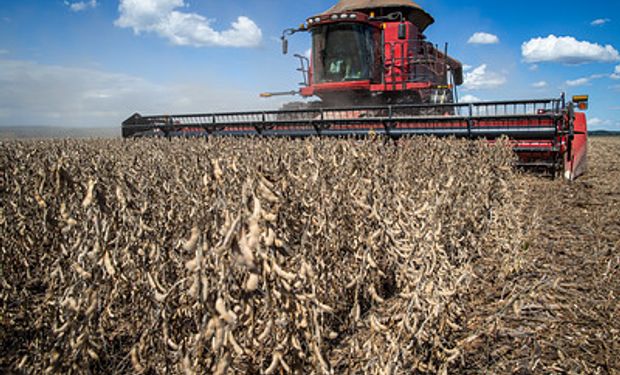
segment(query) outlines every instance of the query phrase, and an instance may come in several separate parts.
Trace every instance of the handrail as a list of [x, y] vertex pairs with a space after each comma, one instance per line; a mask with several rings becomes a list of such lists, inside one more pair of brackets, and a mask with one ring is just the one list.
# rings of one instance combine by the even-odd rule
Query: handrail
[[303, 109], [275, 111], [229, 112], [220, 113], [153, 116], [142, 117], [138, 113], [124, 121], [122, 127], [124, 137], [143, 134], [181, 135], [188, 132], [202, 132], [206, 135], [239, 136], [263, 136], [302, 137], [322, 135], [335, 137], [364, 136], [374, 133], [396, 139], [408, 135], [428, 135], [494, 139], [505, 135], [517, 139], [552, 139], [559, 135], [568, 133], [570, 124], [566, 121], [568, 108], [564, 108], [561, 99], [539, 99], [535, 100], [522, 100], [430, 105], [426, 104], [407, 104], [375, 106]]
[[[547, 104], [556, 106], [560, 103], [560, 99], [538, 99], [534, 100], [489, 101], [485, 102], [465, 103], [433, 104], [401, 104], [378, 106], [335, 107], [331, 108], [303, 109], [279, 110], [235, 112], [206, 113], [170, 115], [162, 115], [140, 116], [143, 120], [152, 119], [180, 118], [178, 119], [197, 117], [232, 116], [272, 115], [285, 114], [308, 113], [319, 113], [322, 111], [333, 112], [356, 111], [387, 110], [390, 108], [396, 110], [434, 108], [465, 108], [471, 105], [476, 108], [492, 106], [515, 105], [528, 105]], [[554, 112], [560, 112], [565, 109], [559, 106], [555, 108], [549, 108], [549, 110], [555, 109]]]

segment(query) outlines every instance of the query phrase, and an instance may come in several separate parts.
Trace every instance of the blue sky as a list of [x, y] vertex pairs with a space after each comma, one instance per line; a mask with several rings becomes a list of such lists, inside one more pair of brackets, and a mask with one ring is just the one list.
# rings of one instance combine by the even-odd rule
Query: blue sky
[[[308, 17], [329, 8], [335, 1], [285, 0], [2, 0], [0, 4], [0, 126], [29, 125], [115, 127], [133, 112], [151, 113], [202, 112], [240, 109], [277, 108], [282, 102], [295, 99], [259, 99], [258, 94], [264, 91], [289, 91], [301, 80], [293, 54], [282, 56], [278, 39], [283, 29], [298, 25]], [[439, 44], [450, 42], [450, 54], [467, 65], [466, 84], [460, 91], [462, 97], [472, 100], [515, 99], [557, 97], [563, 90], [570, 94], [590, 94], [591, 108], [588, 112], [591, 128], [620, 129], [620, 1], [537, 1], [523, 0], [515, 2], [434, 0], [418, 1], [437, 21], [427, 32], [429, 39]], [[291, 39], [291, 52], [304, 53], [310, 46], [308, 35], [298, 34]]]

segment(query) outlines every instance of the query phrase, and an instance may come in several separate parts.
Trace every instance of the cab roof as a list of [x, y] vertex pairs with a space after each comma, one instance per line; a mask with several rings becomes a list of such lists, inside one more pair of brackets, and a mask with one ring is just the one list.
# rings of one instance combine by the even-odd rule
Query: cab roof
[[351, 11], [358, 11], [367, 13], [371, 11], [375, 11], [387, 13], [396, 12], [400, 11], [409, 20], [421, 30], [419, 31], [423, 31], [429, 26], [434, 23], [433, 17], [429, 14], [419, 5], [413, 1], [409, 0], [342, 0], [322, 14], [328, 14]]

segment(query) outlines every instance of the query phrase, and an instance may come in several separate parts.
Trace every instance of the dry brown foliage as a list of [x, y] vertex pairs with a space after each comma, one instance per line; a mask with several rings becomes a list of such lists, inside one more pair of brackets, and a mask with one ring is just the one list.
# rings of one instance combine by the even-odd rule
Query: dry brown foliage
[[379, 140], [185, 140], [0, 142], [1, 316], [2, 369], [9, 371], [64, 373], [352, 373], [393, 374], [550, 369], [537, 363], [519, 362], [504, 353], [496, 354], [489, 347], [497, 336], [498, 349], [515, 343], [496, 335], [510, 325], [504, 312], [511, 311], [520, 316], [537, 308], [525, 304], [527, 293], [545, 283], [522, 284], [530, 281], [532, 247], [525, 244], [541, 222], [528, 212], [528, 183], [511, 169], [512, 153], [507, 147], [436, 139], [403, 140], [396, 145]]

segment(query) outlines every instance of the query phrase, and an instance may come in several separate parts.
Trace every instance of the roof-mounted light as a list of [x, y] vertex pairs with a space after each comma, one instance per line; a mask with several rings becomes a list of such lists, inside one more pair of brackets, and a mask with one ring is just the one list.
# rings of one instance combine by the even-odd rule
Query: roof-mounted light
[[337, 14], [333, 14], [331, 17], [332, 20], [336, 20], [340, 18], [339, 17]]
[[315, 19], [314, 17], [314, 22], [318, 23], [321, 22], [321, 18], [320, 17], [316, 17]]
[[355, 14], [350, 14], [349, 17], [351, 19], [356, 19], [357, 17], [357, 15]]
[[348, 14], [341, 14], [340, 17], [342, 19], [346, 19], [348, 18]]
[[309, 19], [307, 20], [308, 24], [313, 24], [314, 22], [314, 20], [313, 19]]

